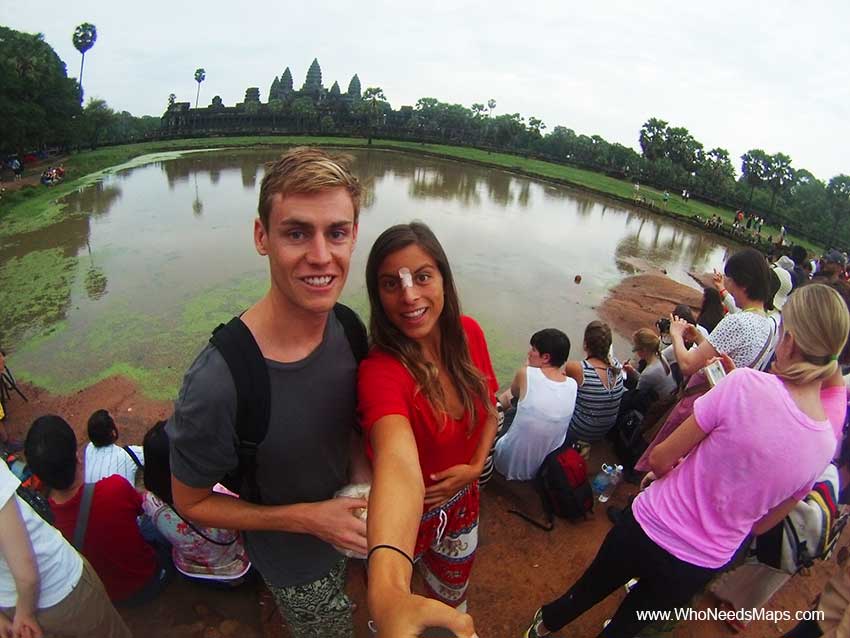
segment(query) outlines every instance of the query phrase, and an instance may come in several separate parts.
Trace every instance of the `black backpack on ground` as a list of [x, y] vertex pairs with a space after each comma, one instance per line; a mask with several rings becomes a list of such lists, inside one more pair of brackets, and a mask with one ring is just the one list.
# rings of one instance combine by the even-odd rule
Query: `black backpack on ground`
[[534, 480], [534, 486], [539, 494], [546, 519], [545, 525], [536, 521], [524, 513], [516, 510], [508, 510], [546, 532], [554, 528], [554, 516], [574, 521], [587, 518], [587, 513], [593, 510], [594, 497], [587, 475], [587, 466], [583, 457], [568, 443], [552, 452], [545, 458]]
[[[236, 387], [237, 399], [236, 434], [238, 441], [237, 450], [239, 461], [237, 468], [225, 476], [220, 483], [247, 501], [260, 504], [261, 498], [256, 479], [256, 459], [257, 451], [267, 432], [270, 418], [270, 381], [265, 360], [252, 334], [239, 317], [235, 317], [226, 324], [220, 324], [213, 332], [210, 342], [221, 354], [228, 366]], [[333, 309], [334, 314], [341, 323], [355, 359], [359, 364], [368, 352], [368, 341], [365, 326], [354, 311], [338, 302]]]
[[623, 466], [626, 473], [634, 472], [634, 466], [649, 446], [643, 436], [642, 429], [645, 416], [640, 410], [632, 409], [619, 416], [615, 426], [612, 431], [613, 437], [613, 446], [615, 454]]

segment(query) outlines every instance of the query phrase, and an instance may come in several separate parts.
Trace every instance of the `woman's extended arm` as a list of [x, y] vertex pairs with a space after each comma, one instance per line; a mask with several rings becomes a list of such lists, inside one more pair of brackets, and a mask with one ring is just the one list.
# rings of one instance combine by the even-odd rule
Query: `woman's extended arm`
[[707, 435], [697, 424], [696, 420], [693, 415], [685, 420], [669, 437], [655, 447], [650, 454], [649, 461], [650, 466], [656, 477], [660, 478], [670, 471], [676, 464], [704, 439]]
[[688, 350], [684, 343], [684, 333], [687, 329], [697, 341], [700, 333], [684, 320], [674, 318], [671, 322], [670, 334], [677, 362], [683, 375], [687, 377], [704, 367], [709, 359], [719, 355], [709, 340], [704, 339], [695, 350]]
[[[42, 631], [36, 620], [40, 583], [38, 570], [31, 542], [14, 494], [13, 494], [0, 509], [0, 527], [4, 531], [0, 535], [0, 553], [7, 563], [15, 584], [17, 595], [16, 609], [12, 624], [13, 635], [27, 635], [39, 638], [43, 635]], [[24, 630], [30, 633], [23, 634]]]
[[[377, 420], [371, 429], [371, 443], [374, 451], [373, 480], [369, 501], [367, 531], [369, 548], [388, 544], [403, 552], [412, 559], [421, 518], [425, 492], [415, 439], [409, 421], [400, 415], [388, 415]], [[437, 601], [413, 595], [409, 589], [413, 566], [398, 552], [383, 547], [371, 553], [368, 566], [368, 607], [380, 636], [387, 638], [412, 638], [429, 626], [440, 626], [449, 628], [459, 636], [472, 636], [473, 630], [471, 618]]]

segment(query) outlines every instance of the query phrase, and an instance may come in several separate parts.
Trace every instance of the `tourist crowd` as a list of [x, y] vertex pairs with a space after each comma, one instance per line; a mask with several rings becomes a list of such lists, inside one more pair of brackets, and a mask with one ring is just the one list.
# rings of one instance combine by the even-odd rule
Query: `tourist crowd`
[[[237, 587], [256, 574], [270, 591], [294, 637], [353, 637], [352, 604], [344, 590], [347, 556], [367, 560], [370, 628], [382, 637], [416, 636], [429, 627], [443, 627], [464, 638], [474, 635], [475, 604], [467, 611], [467, 592], [478, 545], [480, 491], [493, 468], [506, 480], [540, 480], [548, 460], [570, 449], [582, 467], [592, 448], [608, 438], [640, 492], [626, 508], [608, 510], [613, 525], [588, 568], [558, 599], [541, 603], [524, 635], [531, 638], [557, 632], [627, 582], [630, 591], [599, 636], [633, 638], [648, 624], [636, 612], [681, 607], [708, 586], [732, 608], [753, 603], [752, 583], [771, 579], [749, 550], [784, 523], [830, 468], [847, 484], [846, 391], [842, 366], [850, 365], [847, 256], [832, 250], [816, 265], [799, 247], [775, 261], [750, 247], [733, 254], [708, 284], [699, 310], [683, 305], [632, 335], [632, 353], [623, 361], [614, 354], [611, 327], [599, 320], [585, 326], [576, 359], [566, 332], [545, 326], [530, 336], [527, 358], [500, 395], [484, 332], [474, 318], [464, 315], [449, 260], [432, 229], [419, 221], [390, 227], [377, 237], [367, 257], [368, 331], [354, 312], [338, 303], [358, 234], [361, 187], [344, 160], [316, 149], [298, 148], [270, 165], [261, 187], [253, 238], [258, 253], [268, 259], [272, 284], [263, 298], [215, 332], [187, 371], [171, 417], [152, 426], [140, 446], [118, 446], [119, 430], [109, 413], [100, 409], [88, 419], [88, 445], [80, 453], [74, 429], [60, 416], [46, 414], [33, 422], [22, 445], [32, 479], [0, 462], [0, 636], [129, 636], [114, 606], [137, 605], [158, 596], [177, 573], [203, 586]], [[796, 627], [794, 637], [817, 636], [829, 630], [844, 617]], [[735, 226], [759, 234], [763, 219], [740, 212]], [[419, 568], [425, 595], [413, 594], [410, 579]], [[761, 603], [777, 588], [760, 589]]]

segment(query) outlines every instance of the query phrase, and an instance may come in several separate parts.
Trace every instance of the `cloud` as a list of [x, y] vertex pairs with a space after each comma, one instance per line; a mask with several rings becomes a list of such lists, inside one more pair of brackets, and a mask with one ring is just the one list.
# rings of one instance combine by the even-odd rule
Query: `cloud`
[[289, 66], [299, 88], [314, 56], [319, 58], [326, 87], [337, 80], [344, 91], [352, 75], [358, 72], [363, 87], [381, 85], [393, 106], [413, 105], [420, 96], [468, 106], [495, 97], [498, 111], [540, 117], [551, 131], [557, 124], [636, 148], [639, 128], [648, 117], [657, 116], [686, 128], [707, 147], [725, 147], [735, 159], [751, 147], [790, 154], [795, 166], [808, 168], [822, 179], [850, 170], [844, 152], [850, 137], [846, 124], [850, 102], [846, 79], [850, 45], [845, 26], [850, 20], [850, 5], [837, 1], [811, 5], [783, 0], [771, 3], [743, 3], [721, 0], [707, 5], [666, 1], [583, 3], [440, 0], [412, 5], [384, 0], [358, 3], [318, 0], [299, 7], [269, 0], [240, 3], [210, 0], [202, 4], [155, 0], [137, 3], [78, 0], [46, 8], [34, 2], [3, 9], [2, 23], [19, 30], [43, 32], [76, 77], [80, 59], [70, 42], [74, 26], [86, 20], [98, 25], [98, 44], [86, 55], [85, 93], [105, 98], [115, 109], [160, 116], [171, 91], [184, 101], [195, 101], [194, 69], [202, 65], [208, 73], [200, 97], [205, 105], [216, 94], [228, 105], [242, 100], [247, 86], [259, 86], [264, 101], [273, 78]]

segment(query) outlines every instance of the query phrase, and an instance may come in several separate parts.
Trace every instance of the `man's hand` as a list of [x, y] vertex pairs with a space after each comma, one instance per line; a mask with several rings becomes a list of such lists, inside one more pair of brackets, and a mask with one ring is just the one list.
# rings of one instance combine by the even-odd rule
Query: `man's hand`
[[364, 556], [368, 551], [366, 535], [366, 522], [355, 516], [353, 510], [368, 507], [368, 500], [343, 497], [307, 505], [310, 509], [310, 519], [307, 525], [311, 534], [336, 547], [346, 549]]
[[417, 638], [426, 628], [433, 627], [449, 629], [457, 638], [477, 638], [472, 618], [441, 602], [413, 594], [405, 594], [393, 599], [392, 605], [384, 605], [384, 611], [375, 620], [378, 638]]
[[17, 611], [11, 626], [12, 631], [11, 635], [15, 638], [43, 638], [43, 631], [33, 615]]
[[481, 469], [467, 464], [460, 464], [448, 468], [440, 472], [432, 474], [430, 478], [436, 482], [425, 490], [425, 496], [424, 505], [429, 506], [445, 502], [465, 486], [480, 477]]

